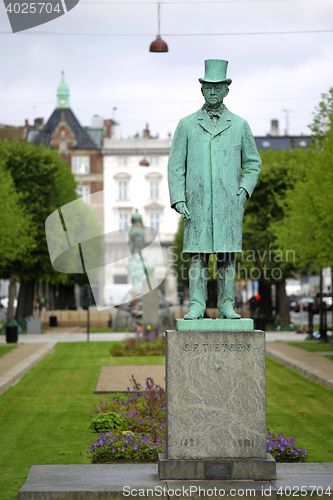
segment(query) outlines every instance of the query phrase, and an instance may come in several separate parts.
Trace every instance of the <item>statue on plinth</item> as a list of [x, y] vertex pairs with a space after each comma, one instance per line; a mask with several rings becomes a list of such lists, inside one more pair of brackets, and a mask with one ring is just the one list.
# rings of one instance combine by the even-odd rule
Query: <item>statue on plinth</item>
[[205, 77], [199, 80], [205, 103], [200, 110], [180, 120], [175, 132], [169, 157], [168, 172], [171, 207], [181, 214], [184, 220], [184, 241], [183, 252], [190, 254], [189, 283], [189, 310], [184, 319], [192, 320], [202, 318], [206, 308], [205, 298], [208, 274], [208, 260], [210, 254], [217, 254], [217, 278], [218, 292], [217, 305], [221, 318], [234, 319], [241, 318], [234, 310], [235, 253], [242, 251], [242, 226], [245, 204], [254, 190], [261, 168], [261, 159], [258, 153], [253, 135], [247, 122], [227, 109], [222, 101], [228, 94], [232, 80], [226, 77], [228, 61], [211, 59], [205, 61]]

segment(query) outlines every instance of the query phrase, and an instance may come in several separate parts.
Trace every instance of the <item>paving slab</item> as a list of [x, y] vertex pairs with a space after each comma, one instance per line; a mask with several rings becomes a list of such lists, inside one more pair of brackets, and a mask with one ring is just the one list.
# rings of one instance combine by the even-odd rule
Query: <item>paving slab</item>
[[266, 343], [266, 354], [273, 359], [293, 369], [305, 377], [320, 383], [333, 390], [333, 362], [320, 354], [306, 351], [306, 350], [278, 342], [274, 343]]
[[[333, 463], [308, 463], [304, 464], [277, 464], [277, 479], [273, 481], [243, 481], [217, 480], [159, 481], [158, 476], [157, 465], [153, 464], [57, 465], [32, 465], [28, 478], [18, 493], [18, 500], [120, 500], [142, 497], [152, 498], [157, 497], [166, 499], [207, 498], [219, 499], [229, 497], [237, 499], [252, 498], [268, 498], [281, 499], [281, 492], [283, 497], [292, 496], [329, 500], [333, 491]], [[328, 488], [331, 488], [331, 495], [328, 494]]]
[[52, 352], [56, 344], [54, 343], [41, 343], [37, 344], [28, 344], [20, 345], [16, 348], [2, 356], [0, 359], [0, 394], [2, 393], [15, 383], [34, 366], [51, 352]]
[[128, 392], [133, 390], [131, 379], [134, 375], [135, 380], [143, 386], [141, 387], [145, 387], [145, 382], [147, 378], [152, 378], [155, 384], [159, 385], [165, 389], [165, 364], [162, 365], [114, 365], [102, 366], [99, 378], [94, 393], [99, 394], [117, 392]]

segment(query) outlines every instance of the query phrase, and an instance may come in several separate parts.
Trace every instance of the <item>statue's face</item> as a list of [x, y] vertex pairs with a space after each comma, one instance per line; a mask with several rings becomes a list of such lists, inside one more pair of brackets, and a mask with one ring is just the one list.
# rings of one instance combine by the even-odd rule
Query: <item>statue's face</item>
[[226, 83], [202, 83], [201, 91], [207, 104], [212, 107], [218, 107], [222, 103], [224, 98], [228, 95], [229, 91], [228, 84]]

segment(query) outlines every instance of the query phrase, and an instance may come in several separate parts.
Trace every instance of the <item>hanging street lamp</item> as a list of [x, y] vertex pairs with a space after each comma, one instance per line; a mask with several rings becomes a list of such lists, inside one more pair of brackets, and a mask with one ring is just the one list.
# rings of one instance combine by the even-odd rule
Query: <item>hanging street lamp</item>
[[151, 43], [150, 48], [150, 52], [168, 52], [168, 47], [166, 43], [162, 39], [160, 35], [160, 1], [158, 4], [158, 34], [155, 40]]

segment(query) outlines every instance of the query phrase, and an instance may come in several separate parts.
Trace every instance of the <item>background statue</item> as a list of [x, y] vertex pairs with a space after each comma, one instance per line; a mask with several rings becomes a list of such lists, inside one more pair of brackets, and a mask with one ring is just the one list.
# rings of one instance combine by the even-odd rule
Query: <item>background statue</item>
[[240, 317], [234, 310], [235, 252], [242, 252], [242, 226], [245, 203], [254, 190], [261, 168], [261, 162], [250, 127], [246, 121], [228, 110], [223, 104], [223, 100], [228, 94], [231, 81], [226, 75], [228, 61], [214, 60], [205, 60], [205, 78], [198, 81], [202, 84], [201, 90], [205, 100], [204, 106], [198, 111], [182, 119], [176, 128], [169, 157], [168, 171], [171, 206], [184, 217], [184, 243], [183, 252], [190, 254], [189, 282], [190, 301], [188, 314], [183, 319], [195, 319], [203, 317], [206, 306], [205, 298], [208, 273], [208, 259], [210, 254], [217, 254], [217, 276], [218, 292], [217, 305], [221, 318], [235, 319]]
[[141, 251], [144, 246], [144, 230], [142, 222], [142, 218], [141, 214], [139, 214], [137, 208], [134, 214], [133, 214], [131, 219], [132, 225], [129, 236], [130, 249], [130, 253], [133, 255], [136, 253]]

